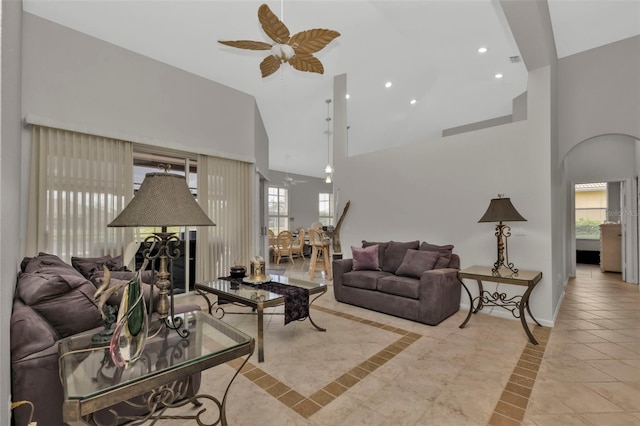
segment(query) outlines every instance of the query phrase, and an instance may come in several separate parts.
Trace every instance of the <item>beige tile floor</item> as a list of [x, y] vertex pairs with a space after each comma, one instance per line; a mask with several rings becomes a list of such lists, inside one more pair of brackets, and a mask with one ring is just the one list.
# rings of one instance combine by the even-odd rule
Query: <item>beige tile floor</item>
[[619, 274], [601, 273], [597, 266], [579, 265], [576, 278], [569, 283], [556, 324], [551, 333], [522, 425], [640, 425], [640, 295], [638, 286], [621, 282]]
[[[472, 319], [465, 329], [457, 328], [467, 314], [462, 310], [435, 327], [421, 324], [336, 302], [332, 293], [331, 282], [316, 274], [316, 280], [327, 283], [328, 292], [314, 302], [311, 316], [328, 332], [319, 332], [306, 320], [284, 326], [282, 314], [265, 317], [265, 362], [259, 364], [255, 353], [229, 390], [226, 413], [230, 425], [520, 425], [640, 425], [640, 298], [637, 286], [619, 282], [619, 274], [601, 274], [597, 268], [581, 267], [578, 276], [568, 286], [555, 329], [535, 327], [534, 332], [541, 345], [529, 344], [519, 321], [493, 317], [482, 313]], [[233, 363], [204, 371], [200, 391], [220, 397], [239, 364]], [[224, 320], [251, 335], [257, 335], [254, 316], [226, 314]], [[286, 276], [306, 278], [308, 265], [297, 261], [287, 267]], [[178, 300], [206, 305], [200, 297], [188, 295]], [[175, 419], [158, 422], [163, 425], [182, 424]], [[215, 406], [206, 413], [217, 413]], [[191, 414], [197, 410], [185, 408]]]

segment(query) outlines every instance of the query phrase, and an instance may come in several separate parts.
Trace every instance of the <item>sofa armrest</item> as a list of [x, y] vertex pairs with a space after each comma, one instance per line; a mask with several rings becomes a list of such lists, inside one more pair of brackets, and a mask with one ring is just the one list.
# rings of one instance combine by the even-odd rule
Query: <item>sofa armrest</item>
[[353, 268], [353, 259], [337, 259], [333, 261], [332, 265], [333, 277], [333, 284], [334, 296], [337, 301], [343, 301], [342, 294], [342, 284], [343, 274], [350, 272]]
[[443, 320], [459, 310], [461, 294], [461, 283], [458, 277], [458, 270], [453, 268], [443, 268], [426, 271], [421, 275], [420, 280], [419, 296], [420, 302], [420, 321], [432, 325], [436, 325]]

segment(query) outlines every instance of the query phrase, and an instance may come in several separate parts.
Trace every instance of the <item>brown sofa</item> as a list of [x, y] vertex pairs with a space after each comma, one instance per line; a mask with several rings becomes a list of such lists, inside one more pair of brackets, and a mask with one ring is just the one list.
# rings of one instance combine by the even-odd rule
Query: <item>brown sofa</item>
[[[56, 256], [41, 252], [37, 257], [25, 258], [22, 262], [14, 298], [10, 326], [12, 397], [14, 401], [29, 400], [34, 406], [34, 421], [40, 426], [58, 426], [64, 424], [62, 416], [63, 391], [58, 372], [58, 343], [60, 339], [81, 333], [91, 333], [99, 331], [103, 326], [101, 315], [93, 298], [98, 280], [102, 275], [102, 264], [107, 264], [114, 279], [130, 280], [134, 273], [123, 269], [120, 259], [107, 256], [100, 258], [73, 258], [72, 262], [77, 269], [69, 265]], [[18, 409], [13, 412], [15, 425], [27, 425], [30, 410]], [[113, 424], [112, 414], [105, 408], [98, 417], [107, 424]], [[197, 305], [180, 306], [179, 313], [199, 309]], [[131, 409], [121, 405], [113, 407], [117, 412], [131, 414]], [[112, 296], [107, 303], [118, 305], [122, 292], [118, 295]], [[150, 285], [142, 284], [149, 306]], [[192, 378], [196, 392], [200, 382], [200, 375]], [[143, 281], [149, 281], [149, 275], [143, 276]]]
[[354, 259], [333, 260], [333, 287], [336, 300], [361, 307], [430, 325], [436, 325], [459, 310], [461, 291], [461, 285], [457, 275], [460, 265], [460, 257], [452, 252], [453, 245], [439, 246], [420, 241], [400, 242], [373, 242], [363, 241], [362, 248], [378, 245], [378, 266], [358, 270], [354, 270]]

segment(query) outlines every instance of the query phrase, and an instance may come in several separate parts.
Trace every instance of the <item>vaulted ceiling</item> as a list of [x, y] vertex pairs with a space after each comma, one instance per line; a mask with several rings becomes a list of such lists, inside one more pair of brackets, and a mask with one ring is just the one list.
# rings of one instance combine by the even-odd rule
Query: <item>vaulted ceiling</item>
[[[255, 96], [270, 140], [270, 168], [310, 176], [323, 176], [330, 138], [327, 134], [327, 100], [333, 96], [333, 77], [346, 73], [348, 92], [349, 153], [355, 155], [396, 145], [417, 142], [425, 143], [440, 136], [444, 129], [511, 114], [512, 99], [527, 90], [527, 71], [525, 62], [514, 60], [520, 53], [498, 0], [316, 1], [121, 0], [62, 1], [58, 0], [23, 0], [23, 10]], [[548, 0], [557, 56], [562, 57], [640, 34], [640, 2], [636, 0]], [[300, 72], [285, 64], [271, 76], [261, 78], [259, 64], [269, 52], [236, 49], [219, 44], [218, 40], [254, 40], [272, 43], [260, 26], [257, 15], [258, 7], [265, 2], [293, 33], [313, 28], [325, 28], [338, 31], [341, 35], [314, 55], [324, 64], [324, 74]], [[477, 50], [482, 47], [488, 49], [484, 54]]]

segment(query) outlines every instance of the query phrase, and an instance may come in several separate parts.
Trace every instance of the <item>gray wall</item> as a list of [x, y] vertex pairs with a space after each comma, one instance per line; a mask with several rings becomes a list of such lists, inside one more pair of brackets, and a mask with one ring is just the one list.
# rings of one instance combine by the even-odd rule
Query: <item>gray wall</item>
[[[23, 109], [26, 115], [88, 131], [169, 148], [255, 162], [257, 113], [255, 98], [249, 95], [97, 39], [24, 12], [24, 34]], [[259, 137], [264, 139], [264, 130]]]
[[20, 204], [21, 174], [20, 170], [21, 156], [21, 34], [22, 21], [21, 17], [22, 5], [21, 1], [3, 1], [0, 7], [1, 17], [1, 86], [2, 104], [0, 110], [0, 240], [6, 242], [0, 246], [0, 332], [0, 424], [10, 425], [9, 403], [10, 399], [10, 335], [9, 328], [13, 297], [20, 258], [21, 224]]
[[[289, 173], [290, 177], [297, 180], [304, 180], [308, 182], [287, 187], [289, 191], [290, 210], [289, 214], [294, 220], [290, 222], [290, 230], [301, 228], [307, 228], [314, 222], [318, 221], [319, 216], [318, 207], [318, 193], [333, 193], [333, 184], [328, 184], [322, 179], [315, 177], [308, 176]], [[284, 187], [283, 183], [286, 173], [281, 171], [269, 170], [269, 186], [273, 186]]]
[[571, 149], [581, 142], [600, 135], [613, 134], [630, 135], [640, 140], [640, 35], [560, 59], [559, 61], [559, 108], [558, 112], [560, 148], [557, 159], [559, 163]]

